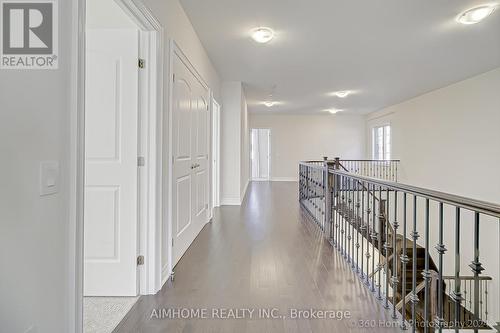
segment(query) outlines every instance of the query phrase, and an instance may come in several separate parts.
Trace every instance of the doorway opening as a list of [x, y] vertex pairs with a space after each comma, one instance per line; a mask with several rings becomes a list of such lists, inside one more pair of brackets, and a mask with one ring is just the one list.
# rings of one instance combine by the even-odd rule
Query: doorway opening
[[261, 181], [266, 181], [270, 180], [271, 174], [271, 155], [270, 157], [271, 149], [270, 143], [271, 135], [271, 129], [251, 129], [251, 158], [252, 180]]
[[220, 106], [215, 99], [212, 99], [212, 192], [213, 208], [220, 206]]
[[135, 303], [140, 295], [157, 293], [161, 286], [161, 277], [158, 272], [161, 260], [161, 246], [158, 240], [162, 230], [161, 215], [161, 180], [161, 144], [162, 76], [162, 27], [139, 0], [86, 0], [85, 22], [84, 71], [85, 110], [84, 133], [85, 140], [84, 151], [83, 264], [83, 332], [112, 332]]

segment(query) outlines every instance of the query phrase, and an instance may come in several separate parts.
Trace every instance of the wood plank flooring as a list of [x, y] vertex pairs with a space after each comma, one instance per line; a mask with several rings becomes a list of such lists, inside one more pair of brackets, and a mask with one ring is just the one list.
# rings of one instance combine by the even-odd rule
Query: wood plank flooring
[[[396, 332], [401, 331], [390, 315], [361, 282], [340, 255], [325, 241], [315, 225], [300, 212], [297, 196], [297, 182], [254, 182], [249, 185], [243, 206], [224, 206], [217, 210], [213, 222], [207, 224], [175, 268], [175, 281], [167, 283], [157, 295], [142, 297], [114, 332], [235, 332], [239, 333], [252, 332]], [[307, 310], [303, 315], [311, 314], [310, 309], [327, 311], [326, 316], [350, 316], [344, 319], [292, 318], [295, 310]], [[232, 318], [229, 312], [223, 313], [222, 309], [237, 309], [241, 318]], [[275, 318], [262, 318], [263, 309], [267, 309]], [[225, 319], [216, 317], [230, 317]]]

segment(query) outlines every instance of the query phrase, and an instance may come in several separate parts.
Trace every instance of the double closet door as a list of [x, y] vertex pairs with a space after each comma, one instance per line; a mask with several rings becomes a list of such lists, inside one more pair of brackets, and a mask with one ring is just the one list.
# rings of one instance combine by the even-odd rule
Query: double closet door
[[172, 100], [173, 104], [172, 113], [172, 153], [173, 157], [172, 200], [173, 265], [174, 267], [209, 219], [209, 155], [210, 135], [209, 126], [210, 122], [209, 97], [209, 90], [191, 66], [183, 56], [174, 51], [173, 68], [174, 79], [173, 77]]

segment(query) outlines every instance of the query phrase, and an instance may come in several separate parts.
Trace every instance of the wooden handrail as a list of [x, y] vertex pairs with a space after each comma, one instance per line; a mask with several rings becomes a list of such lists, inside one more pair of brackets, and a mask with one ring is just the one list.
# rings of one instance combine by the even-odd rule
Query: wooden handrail
[[[492, 277], [488, 276], [480, 276], [476, 277], [472, 276], [458, 276], [459, 280], [466, 281], [472, 281], [476, 280], [476, 279], [481, 281], [485, 280], [487, 281], [492, 280]], [[442, 276], [443, 280], [453, 280], [457, 278], [454, 276]]]
[[[417, 294], [425, 288], [425, 280], [424, 280], [417, 285], [415, 289], [415, 294]], [[404, 301], [405, 299], [405, 304], [408, 304], [411, 298], [413, 291], [411, 291], [405, 296]], [[403, 298], [401, 301], [396, 304], [396, 308], [398, 311], [402, 309], [403, 303]]]

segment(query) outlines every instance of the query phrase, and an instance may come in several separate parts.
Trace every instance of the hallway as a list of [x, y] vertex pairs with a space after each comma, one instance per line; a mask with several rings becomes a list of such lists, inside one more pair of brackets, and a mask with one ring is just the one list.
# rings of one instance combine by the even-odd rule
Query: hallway
[[[324, 241], [323, 237], [314, 224], [301, 214], [298, 203], [297, 184], [293, 182], [250, 182], [243, 206], [225, 206], [216, 211], [216, 215], [212, 223], [207, 224], [175, 268], [175, 281], [167, 283], [156, 296], [142, 296], [115, 332], [320, 332], [363, 332], [368, 330], [360, 325], [370, 325], [370, 331], [391, 332], [400, 330], [395, 326], [388, 328], [383, 326], [396, 325], [382, 306], [359, 280], [341, 256]], [[347, 319], [292, 319], [293, 309], [309, 309], [341, 312]], [[208, 309], [202, 319], [165, 318], [169, 309], [185, 309]], [[259, 309], [279, 309], [279, 319], [265, 319], [259, 318]], [[217, 315], [223, 317], [222, 308], [237, 309], [244, 318], [217, 319]]]

